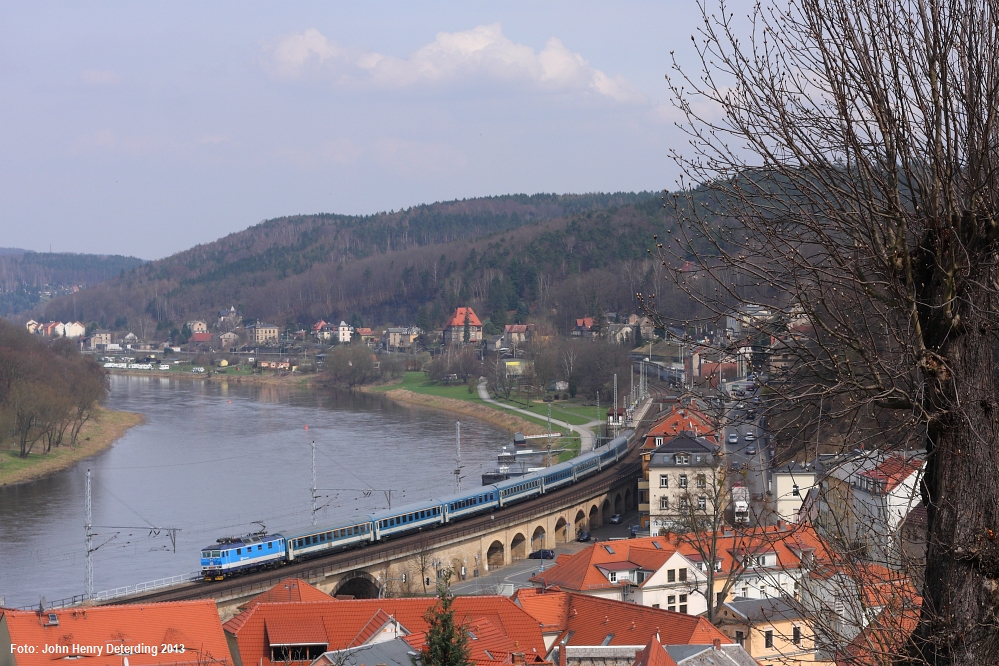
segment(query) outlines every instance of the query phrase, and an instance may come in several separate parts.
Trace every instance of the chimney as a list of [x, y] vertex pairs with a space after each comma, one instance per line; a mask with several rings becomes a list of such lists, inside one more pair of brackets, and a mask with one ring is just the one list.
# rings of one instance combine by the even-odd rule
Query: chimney
[[525, 654], [522, 652], [515, 652], [511, 654], [512, 658], [512, 663], [516, 666], [525, 666]]
[[567, 647], [564, 641], [559, 647], [559, 666], [567, 666]]
[[713, 641], [713, 647], [716, 651], [721, 649], [721, 643], [720, 639], [715, 638]]

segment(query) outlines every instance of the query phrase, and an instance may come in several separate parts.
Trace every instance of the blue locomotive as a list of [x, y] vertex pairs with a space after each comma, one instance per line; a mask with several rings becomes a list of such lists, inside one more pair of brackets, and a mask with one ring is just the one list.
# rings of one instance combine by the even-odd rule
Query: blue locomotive
[[632, 431], [627, 431], [603, 447], [540, 471], [451, 495], [380, 511], [349, 523], [311, 528], [283, 534], [256, 534], [235, 538], [218, 539], [217, 543], [202, 549], [201, 558], [202, 575], [205, 580], [220, 580], [240, 573], [351, 548], [415, 531], [457, 521], [467, 517], [495, 510], [567, 486], [614, 464], [627, 454]]

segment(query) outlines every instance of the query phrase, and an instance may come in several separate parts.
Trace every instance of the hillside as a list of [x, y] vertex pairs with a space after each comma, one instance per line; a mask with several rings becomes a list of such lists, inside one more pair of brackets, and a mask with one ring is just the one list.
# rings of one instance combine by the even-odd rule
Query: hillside
[[35, 308], [52, 297], [73, 292], [74, 287], [85, 285], [94, 285], [143, 264], [143, 260], [133, 257], [68, 253], [41, 253], [2, 247], [0, 251], [0, 317], [15, 314]]
[[579, 195], [515, 195], [446, 202], [369, 216], [305, 215], [278, 218], [132, 270], [73, 297], [52, 299], [38, 315], [55, 319], [71, 316], [105, 325], [122, 317], [146, 320], [141, 328], [166, 332], [193, 317], [209, 317], [217, 310], [234, 304], [250, 319], [304, 325], [319, 319], [358, 319], [375, 323], [418, 323], [426, 327], [437, 326], [457, 303], [472, 303], [485, 317], [495, 312], [500, 321], [507, 311], [542, 312], [562, 329], [575, 317], [605, 309], [634, 310], [634, 291], [652, 287], [653, 273], [646, 251], [655, 233], [663, 233], [668, 221], [653, 192]]

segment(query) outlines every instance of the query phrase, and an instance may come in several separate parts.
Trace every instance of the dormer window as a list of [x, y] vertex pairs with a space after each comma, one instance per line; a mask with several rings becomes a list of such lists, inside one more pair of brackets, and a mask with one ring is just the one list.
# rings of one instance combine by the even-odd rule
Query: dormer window
[[609, 574], [609, 578], [610, 582], [617, 582], [617, 572], [610, 572]]
[[798, 485], [794, 484], [792, 488], [792, 495], [795, 496], [800, 496], [800, 490]]
[[656, 437], [655, 440], [655, 446], [661, 446], [663, 443], [663, 438], [661, 437]]

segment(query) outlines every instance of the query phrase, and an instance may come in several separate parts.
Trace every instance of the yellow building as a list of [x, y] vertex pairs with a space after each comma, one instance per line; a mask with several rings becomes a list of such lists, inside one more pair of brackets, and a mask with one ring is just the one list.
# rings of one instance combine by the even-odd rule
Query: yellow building
[[763, 666], [788, 666], [798, 664], [819, 664], [834, 666], [834, 662], [818, 659], [813, 629], [792, 602], [778, 598], [754, 599], [737, 598], [723, 605], [719, 618], [721, 631], [745, 648], [747, 652]]

